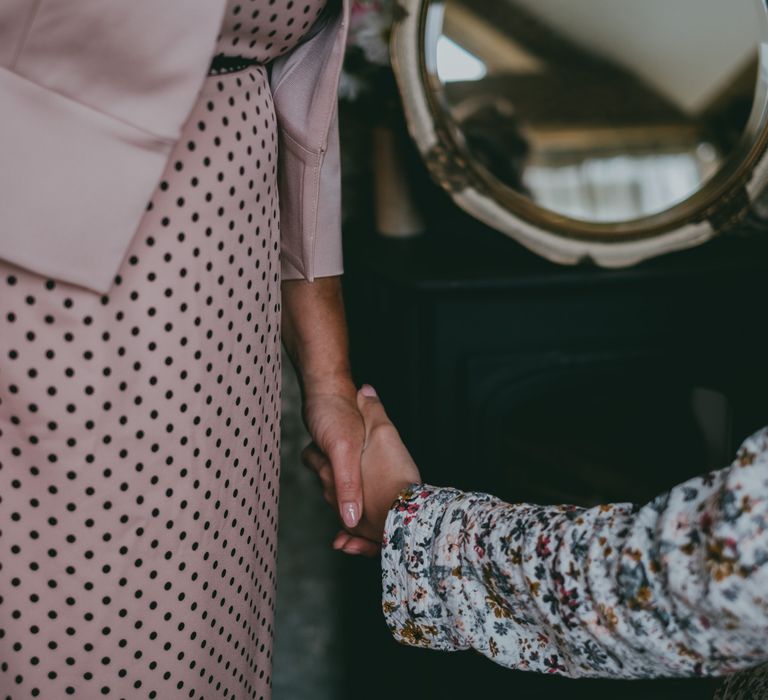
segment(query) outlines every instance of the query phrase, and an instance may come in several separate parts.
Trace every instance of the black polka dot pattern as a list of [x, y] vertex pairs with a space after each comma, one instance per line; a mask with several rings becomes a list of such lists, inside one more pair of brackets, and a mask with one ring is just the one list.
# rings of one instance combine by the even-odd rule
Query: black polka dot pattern
[[[279, 463], [280, 301], [276, 121], [264, 65], [208, 78], [109, 294], [102, 296], [0, 262], [0, 699], [120, 698], [267, 699], [270, 685]], [[220, 45], [230, 54], [245, 41], [249, 54], [266, 61], [296, 44], [325, 2], [260, 1], [231, 3]]]
[[231, 3], [223, 24], [222, 31], [218, 41], [217, 54], [251, 59], [264, 63], [285, 53], [296, 46], [308, 32], [326, 6], [325, 0], [241, 0]]

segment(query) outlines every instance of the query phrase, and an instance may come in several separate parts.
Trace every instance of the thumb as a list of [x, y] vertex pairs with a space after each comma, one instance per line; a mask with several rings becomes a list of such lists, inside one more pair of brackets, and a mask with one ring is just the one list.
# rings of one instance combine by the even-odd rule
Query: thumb
[[365, 424], [365, 432], [366, 444], [374, 428], [392, 424], [374, 388], [369, 385], [365, 385], [358, 391], [357, 398], [357, 403]]

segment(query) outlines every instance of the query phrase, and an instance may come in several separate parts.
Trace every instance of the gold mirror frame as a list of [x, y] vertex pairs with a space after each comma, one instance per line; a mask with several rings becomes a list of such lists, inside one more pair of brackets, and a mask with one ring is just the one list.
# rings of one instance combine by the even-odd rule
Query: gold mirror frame
[[[688, 199], [660, 213], [622, 223], [595, 223], [576, 220], [545, 209], [500, 183], [471, 157], [458, 130], [439, 101], [438, 78], [428, 68], [425, 42], [430, 0], [397, 0], [391, 42], [392, 64], [403, 102], [408, 129], [435, 180], [449, 193], [456, 204], [479, 220], [509, 236], [542, 257], [561, 264], [592, 262], [603, 267], [625, 267], [662, 254], [697, 246], [737, 226], [749, 211], [753, 203], [768, 186], [768, 39], [760, 47], [760, 65], [753, 108], [740, 145], [717, 174]], [[763, 0], [753, 0], [760, 6], [768, 38], [768, 12]]]

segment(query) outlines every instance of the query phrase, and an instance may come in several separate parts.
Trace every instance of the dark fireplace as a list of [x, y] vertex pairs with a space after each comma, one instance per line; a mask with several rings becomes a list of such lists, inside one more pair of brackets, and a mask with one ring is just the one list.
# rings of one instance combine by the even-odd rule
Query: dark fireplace
[[623, 359], [598, 356], [574, 368], [554, 370], [544, 377], [513, 380], [499, 385], [478, 412], [475, 428], [478, 448], [477, 469], [490, 471], [482, 476], [509, 499], [539, 503], [576, 503], [587, 506], [620, 501], [646, 502], [672, 485], [711, 468], [722, 467], [730, 461], [733, 452], [731, 404], [723, 393], [696, 385], [694, 378], [673, 367], [629, 357]]
[[[347, 231], [347, 299], [356, 378], [376, 386], [429, 483], [491, 492], [507, 500], [588, 505], [609, 501], [644, 502], [688, 477], [728, 464], [740, 440], [768, 421], [768, 368], [767, 364], [768, 236], [754, 228], [700, 248], [618, 271], [553, 266], [498, 235], [465, 218], [409, 241], [386, 240], [359, 226]], [[345, 605], [349, 697], [390, 698], [402, 694], [446, 700], [480, 696], [618, 698], [712, 698], [712, 680], [620, 682], [579, 681], [507, 671], [472, 653], [448, 655], [400, 647], [389, 638], [379, 611], [378, 568], [372, 562], [344, 561]]]

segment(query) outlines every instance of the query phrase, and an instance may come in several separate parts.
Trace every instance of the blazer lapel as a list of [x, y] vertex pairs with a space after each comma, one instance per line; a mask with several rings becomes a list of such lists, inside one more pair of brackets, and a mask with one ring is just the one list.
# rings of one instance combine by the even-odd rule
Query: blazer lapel
[[0, 171], [0, 257], [39, 273], [106, 293], [144, 213], [146, 204], [164, 169], [169, 154], [194, 103], [207, 72], [226, 4], [223, 0], [13, 0], [0, 2], [0, 151], [3, 161]]

